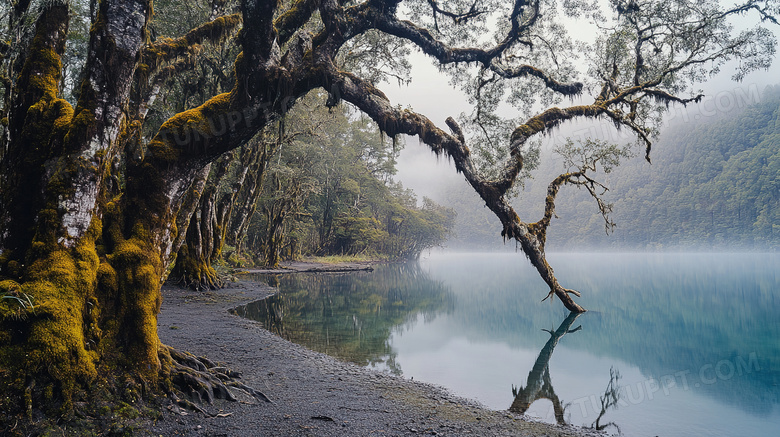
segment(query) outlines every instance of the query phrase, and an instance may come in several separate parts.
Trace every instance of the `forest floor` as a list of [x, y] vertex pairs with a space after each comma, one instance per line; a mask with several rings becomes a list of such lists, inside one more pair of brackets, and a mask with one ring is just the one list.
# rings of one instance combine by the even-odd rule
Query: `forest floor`
[[203, 407], [217, 418], [200, 413], [182, 411], [174, 407], [163, 412], [162, 418], [149, 426], [148, 432], [155, 436], [406, 436], [430, 435], [449, 436], [565, 436], [588, 437], [604, 435], [592, 430], [534, 422], [508, 412], [488, 410], [474, 401], [457, 397], [440, 387], [368, 370], [310, 350], [281, 338], [264, 329], [259, 323], [230, 314], [228, 309], [272, 295], [275, 289], [258, 282], [239, 282], [214, 292], [199, 292], [167, 286], [163, 288], [163, 303], [158, 325], [159, 335], [164, 344], [204, 357], [240, 372], [242, 382], [264, 393], [272, 402], [263, 402], [234, 390], [238, 403], [219, 400]]

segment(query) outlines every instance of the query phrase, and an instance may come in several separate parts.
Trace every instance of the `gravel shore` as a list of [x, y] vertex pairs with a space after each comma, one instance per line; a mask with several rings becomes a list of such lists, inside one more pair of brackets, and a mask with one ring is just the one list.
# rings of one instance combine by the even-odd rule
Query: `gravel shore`
[[264, 393], [272, 402], [261, 402], [236, 392], [239, 402], [216, 401], [213, 405], [205, 405], [206, 410], [222, 417], [208, 417], [200, 413], [167, 411], [149, 430], [152, 435], [167, 436], [412, 436], [428, 435], [449, 436], [600, 436], [604, 434], [576, 427], [552, 425], [529, 421], [506, 411], [491, 411], [472, 401], [454, 396], [440, 387], [368, 370], [307, 349], [268, 332], [255, 322], [229, 314], [228, 309], [269, 296], [275, 289], [260, 283], [242, 282], [214, 292], [197, 292], [167, 286], [163, 288], [163, 303], [158, 325], [159, 335], [164, 344], [205, 357], [240, 372], [242, 382]]

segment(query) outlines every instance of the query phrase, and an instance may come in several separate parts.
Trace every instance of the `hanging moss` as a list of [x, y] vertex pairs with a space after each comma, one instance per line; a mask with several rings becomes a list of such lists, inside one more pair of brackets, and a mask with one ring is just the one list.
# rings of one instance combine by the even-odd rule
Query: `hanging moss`
[[285, 44], [295, 33], [311, 16], [316, 9], [317, 5], [317, 1], [307, 0], [300, 0], [293, 3], [288, 10], [281, 14], [274, 22], [274, 28], [278, 36], [280, 46]]
[[198, 52], [201, 44], [207, 41], [222, 42], [235, 31], [242, 22], [242, 15], [237, 13], [228, 16], [220, 17], [210, 22], [204, 24], [192, 30], [182, 37], [178, 38], [163, 38], [148, 46], [142, 51], [140, 64], [137, 72], [142, 81], [146, 82], [150, 76], [157, 73], [162, 66], [175, 60]]

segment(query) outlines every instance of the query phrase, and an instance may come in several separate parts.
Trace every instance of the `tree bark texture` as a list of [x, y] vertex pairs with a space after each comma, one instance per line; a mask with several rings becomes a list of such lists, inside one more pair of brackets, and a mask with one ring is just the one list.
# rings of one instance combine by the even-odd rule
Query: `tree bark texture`
[[[138, 156], [124, 156], [127, 138], [137, 132], [138, 113], [127, 114], [128, 100], [146, 39], [145, 28], [152, 9], [149, 1], [101, 1], [92, 27], [84, 78], [75, 108], [58, 96], [69, 17], [68, 5], [55, 1], [44, 4], [15, 85], [0, 164], [2, 179], [0, 187], [0, 294], [0, 369], [9, 379], [2, 391], [21, 397], [17, 412], [30, 418], [33, 411], [45, 410], [59, 414], [73, 412], [76, 394], [89, 392], [95, 381], [109, 375], [130, 377], [132, 393], [153, 392], [164, 386], [171, 369], [170, 352], [159, 344], [156, 319], [160, 303], [160, 286], [184, 233], [185, 218], [201, 198], [195, 192], [206, 165], [224, 153], [245, 144], [295, 99], [279, 100], [277, 95], [301, 95], [318, 83], [302, 73], [303, 82], [291, 81], [291, 75], [280, 67], [272, 21], [273, 7], [255, 9], [264, 41], [252, 32], [246, 32], [256, 50], [247, 50], [236, 62], [236, 72], [241, 78], [235, 88], [167, 121]], [[229, 217], [229, 208], [213, 205], [216, 216]]]

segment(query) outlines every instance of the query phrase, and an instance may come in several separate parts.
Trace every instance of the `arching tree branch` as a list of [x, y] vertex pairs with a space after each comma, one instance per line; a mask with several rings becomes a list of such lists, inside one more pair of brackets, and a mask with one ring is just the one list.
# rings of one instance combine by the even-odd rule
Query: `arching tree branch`
[[507, 50], [517, 43], [529, 44], [521, 40], [522, 35], [535, 24], [540, 15], [540, 5], [539, 1], [529, 2], [518, 0], [514, 5], [510, 18], [512, 25], [504, 39], [491, 48], [485, 49], [472, 47], [468, 48], [451, 47], [437, 39], [427, 30], [409, 21], [400, 20], [385, 9], [380, 10], [374, 9], [369, 10], [371, 21], [376, 29], [407, 40], [419, 47], [426, 54], [433, 57], [442, 65], [458, 63], [480, 63], [486, 68], [506, 79], [532, 76], [543, 80], [547, 87], [563, 95], [578, 95], [582, 90], [582, 84], [577, 82], [569, 84], [561, 83], [540, 69], [529, 65], [524, 65], [513, 67], [504, 65], [500, 59]]
[[[440, 129], [427, 118], [414, 112], [393, 107], [383, 93], [368, 83], [352, 75], [330, 68], [327, 72], [330, 82], [338, 87], [343, 99], [355, 105], [377, 122], [381, 129], [391, 135], [404, 134], [417, 136], [437, 154], [444, 153], [453, 160], [456, 168], [461, 173], [499, 219], [504, 227], [502, 234], [504, 238], [517, 240], [533, 265], [550, 287], [550, 293], [558, 296], [567, 308], [572, 311], [581, 312], [585, 310], [573, 301], [568, 294], [580, 295], [576, 291], [563, 288], [556, 279], [552, 269], [545, 259], [543, 244], [532, 234], [503, 196], [505, 190], [503, 181], [499, 182], [486, 180], [477, 173], [473, 164], [461, 130], [451, 117], [447, 122], [454, 134], [449, 134]], [[573, 117], [584, 108], [570, 111], [559, 110], [548, 114], [546, 120], [552, 124], [556, 118], [560, 120]], [[522, 157], [517, 147], [518, 153], [511, 157], [507, 167], [518, 171], [522, 166]], [[532, 130], [539, 126], [533, 125], [526, 128]], [[532, 132], [526, 131], [529, 137]]]
[[317, 10], [318, 2], [315, 0], [296, 0], [287, 11], [282, 14], [275, 20], [274, 25], [277, 31], [280, 45], [286, 44], [292, 37], [311, 17], [313, 13]]
[[143, 79], [153, 77], [164, 65], [173, 63], [183, 57], [188, 57], [197, 51], [198, 46], [207, 41], [218, 42], [225, 40], [228, 36], [235, 32], [242, 22], [242, 15], [237, 13], [231, 15], [219, 17], [190, 31], [185, 35], [175, 39], [165, 38], [147, 46], [142, 50], [139, 71]]

